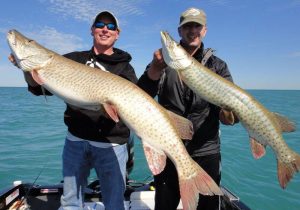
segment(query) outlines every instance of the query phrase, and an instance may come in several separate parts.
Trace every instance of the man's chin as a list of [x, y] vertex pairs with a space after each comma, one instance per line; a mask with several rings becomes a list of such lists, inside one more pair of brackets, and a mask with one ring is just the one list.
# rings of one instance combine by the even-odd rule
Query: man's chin
[[198, 46], [201, 44], [201, 40], [200, 42], [197, 38], [197, 40], [190, 40], [189, 42], [189, 46], [193, 47], [197, 47]]
[[201, 42], [202, 41], [196, 40], [187, 40], [183, 42], [184, 45], [188, 47], [193, 47], [191, 48], [196, 47], [200, 46]]

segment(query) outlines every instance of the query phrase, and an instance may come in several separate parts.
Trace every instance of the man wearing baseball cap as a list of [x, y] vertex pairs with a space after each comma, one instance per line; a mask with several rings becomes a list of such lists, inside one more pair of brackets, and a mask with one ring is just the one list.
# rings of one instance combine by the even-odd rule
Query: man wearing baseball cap
[[[125, 209], [124, 202], [124, 194], [126, 187], [126, 165], [128, 158], [127, 146], [130, 136], [130, 131], [121, 119], [117, 124], [105, 114], [100, 111], [83, 110], [69, 105], [65, 113], [65, 123], [68, 127], [68, 134], [63, 155], [64, 181], [69, 181], [70, 176], [76, 178], [76, 190], [74, 195], [74, 186], [70, 187], [70, 182], [64, 184], [64, 190], [65, 190], [61, 200], [65, 207], [72, 205], [72, 200], [78, 198], [78, 193], [83, 195], [83, 190], [87, 183], [87, 179], [90, 173], [90, 169], [94, 168], [98, 177], [101, 187], [102, 200], [106, 210]], [[135, 83], [138, 81], [134, 70], [130, 63], [132, 58], [130, 54], [114, 46], [120, 35], [120, 28], [118, 20], [112, 12], [108, 11], [101, 11], [94, 18], [91, 28], [91, 34], [93, 38], [93, 48], [87, 51], [70, 53], [64, 56], [95, 68], [113, 73]], [[83, 202], [79, 199], [79, 203]]]
[[[90, 172], [90, 170], [94, 168], [98, 177], [101, 187], [102, 200], [106, 210], [120, 210], [125, 209], [124, 202], [124, 194], [126, 187], [126, 163], [128, 159], [127, 143], [130, 137], [130, 131], [122, 121], [116, 123], [99, 110], [95, 111], [88, 109], [84, 109], [67, 104], [64, 116], [64, 122], [68, 129], [63, 152], [63, 194], [61, 198], [62, 209], [67, 210], [78, 210], [84, 208], [84, 192]], [[91, 30], [91, 34], [93, 38], [93, 45], [90, 50], [77, 52], [73, 52], [63, 55], [66, 57], [80, 63], [99, 69], [99, 71], [108, 71], [136, 83], [137, 79], [134, 69], [130, 64], [131, 59], [131, 55], [124, 51], [113, 46], [119, 37], [120, 33], [120, 27], [117, 19], [110, 11], [102, 11], [95, 16], [92, 23]], [[41, 86], [34, 81], [30, 74], [26, 73], [24, 78], [28, 84], [28, 90], [35, 95], [52, 94], [47, 91], [43, 91]], [[14, 61], [12, 54], [9, 58], [13, 63]]]
[[[193, 123], [194, 133], [192, 141], [184, 141], [187, 150], [191, 156], [214, 180], [219, 186], [221, 177], [221, 166], [219, 121], [227, 125], [232, 125], [239, 121], [232, 112], [221, 109], [203, 99], [186, 86], [180, 79], [176, 72], [168, 67], [165, 63], [160, 49], [155, 51], [152, 62], [147, 66], [146, 70], [139, 80], [138, 85], [153, 97], [157, 96], [160, 104], [169, 110], [189, 119]], [[205, 49], [202, 41], [207, 32], [207, 21], [205, 11], [195, 8], [189, 8], [180, 15], [178, 30], [179, 36], [181, 37], [180, 44], [183, 48], [197, 60], [217, 74], [232, 82], [232, 78], [226, 63], [214, 55], [212, 49]], [[164, 171], [154, 177], [156, 189], [155, 198], [155, 210], [176, 210], [180, 200], [179, 183], [176, 169], [171, 161], [168, 159]], [[206, 210], [215, 210], [220, 209], [220, 200], [219, 196], [208, 196], [200, 195], [197, 209]]]

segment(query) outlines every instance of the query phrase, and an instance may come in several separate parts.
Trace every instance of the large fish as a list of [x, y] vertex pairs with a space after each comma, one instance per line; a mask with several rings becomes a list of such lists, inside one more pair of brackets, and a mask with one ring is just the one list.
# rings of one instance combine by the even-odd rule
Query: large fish
[[[187, 125], [187, 120], [179, 116], [171, 118], [167, 111], [152, 98], [137, 86], [127, 80], [108, 72], [86, 66], [77, 62], [68, 59], [45, 48], [34, 41], [27, 38], [15, 30], [10, 30], [7, 35], [7, 39], [18, 66], [25, 72], [31, 72], [34, 80], [69, 104], [87, 109], [100, 110], [102, 106], [106, 112], [116, 123], [120, 119], [139, 136], [142, 140], [149, 167], [153, 174], [158, 174], [164, 169], [167, 155], [172, 160], [176, 167], [178, 174], [181, 197], [184, 209], [192, 210], [196, 209], [199, 193], [210, 195], [222, 195], [223, 193], [217, 185], [205, 171], [190, 158], [180, 138], [191, 138], [192, 130], [184, 129], [178, 132], [180, 126], [175, 126], [171, 119], [175, 118], [180, 122], [176, 125]], [[183, 126], [185, 129], [190, 126]]]
[[270, 146], [275, 152], [277, 159], [278, 180], [282, 188], [285, 188], [287, 184], [294, 174], [300, 170], [300, 156], [288, 147], [282, 136], [282, 131], [290, 132], [295, 130], [294, 124], [284, 117], [269, 111], [249, 94], [238, 86], [218, 75], [201, 64], [191, 56], [177, 43], [173, 39], [167, 32], [161, 32], [162, 48], [163, 58], [167, 65], [178, 72], [180, 77], [186, 84], [190, 88], [196, 93], [209, 102], [218, 106], [224, 109], [233, 111], [236, 115], [249, 134], [253, 154], [255, 158], [261, 158], [265, 153], [265, 145]]

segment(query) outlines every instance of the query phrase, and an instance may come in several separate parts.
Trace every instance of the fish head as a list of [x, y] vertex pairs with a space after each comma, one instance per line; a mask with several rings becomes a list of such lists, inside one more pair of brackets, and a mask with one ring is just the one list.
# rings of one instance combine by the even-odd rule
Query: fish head
[[7, 40], [13, 56], [18, 66], [24, 71], [28, 71], [37, 70], [41, 68], [45, 65], [52, 59], [53, 55], [50, 51], [43, 47], [33, 40], [30, 39], [26, 37], [17, 31], [15, 30], [10, 30], [7, 34]]
[[166, 64], [173, 69], [178, 70], [184, 69], [191, 65], [191, 59], [186, 59], [190, 56], [189, 55], [184, 48], [177, 43], [167, 32], [162, 31], [161, 33], [162, 51], [163, 57]]

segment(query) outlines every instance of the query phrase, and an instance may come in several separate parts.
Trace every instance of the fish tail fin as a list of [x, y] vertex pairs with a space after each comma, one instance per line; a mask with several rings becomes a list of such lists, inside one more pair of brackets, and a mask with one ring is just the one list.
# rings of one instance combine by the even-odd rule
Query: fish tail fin
[[284, 189], [285, 189], [288, 183], [292, 178], [294, 174], [300, 171], [300, 155], [294, 152], [293, 159], [290, 163], [285, 163], [279, 160], [277, 160], [278, 179], [281, 187]]
[[192, 210], [197, 209], [198, 202], [199, 198], [199, 192], [200, 194], [213, 196], [211, 195], [223, 195], [223, 193], [219, 187], [214, 181], [200, 166], [195, 163], [196, 167], [196, 172], [192, 175], [188, 177], [186, 176], [180, 176], [179, 174], [179, 184], [181, 197], [183, 208], [185, 210]]

